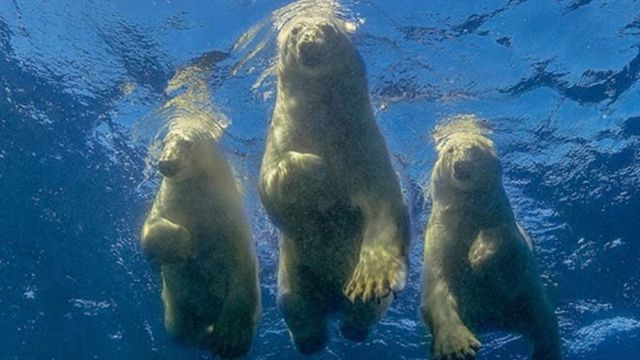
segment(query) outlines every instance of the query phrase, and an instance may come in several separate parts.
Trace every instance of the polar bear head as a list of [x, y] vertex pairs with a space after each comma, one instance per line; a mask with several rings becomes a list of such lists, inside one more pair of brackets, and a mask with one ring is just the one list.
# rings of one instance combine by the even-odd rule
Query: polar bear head
[[169, 132], [164, 138], [162, 151], [158, 160], [158, 170], [164, 178], [173, 181], [182, 181], [190, 179], [208, 169], [212, 158], [216, 153], [215, 140], [210, 132], [206, 130], [193, 125], [187, 126], [183, 124], [175, 123], [170, 128]]
[[433, 171], [432, 182], [434, 187], [442, 187], [465, 192], [476, 191], [500, 184], [501, 178], [501, 167], [495, 151], [493, 143], [486, 135], [488, 128], [471, 115], [460, 115], [437, 128], [434, 134], [438, 159]]
[[329, 16], [323, 16], [311, 17], [299, 16], [290, 20], [280, 32], [278, 37], [280, 60], [280, 68], [296, 69], [303, 73], [311, 75], [323, 75], [329, 72], [334, 72], [342, 67], [348, 66], [350, 62], [343, 59], [352, 58], [355, 52], [343, 23], [339, 20]]

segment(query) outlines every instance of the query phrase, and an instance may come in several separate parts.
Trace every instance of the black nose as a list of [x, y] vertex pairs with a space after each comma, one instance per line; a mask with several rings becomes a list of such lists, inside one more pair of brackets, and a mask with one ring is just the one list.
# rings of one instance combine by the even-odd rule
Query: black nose
[[176, 175], [179, 169], [179, 165], [177, 160], [160, 160], [158, 163], [158, 169], [163, 176], [166, 177], [172, 177]]
[[463, 180], [461, 181], [467, 180], [471, 177], [472, 171], [472, 163], [469, 161], [457, 161], [453, 166], [454, 173], [454, 177], [459, 180]]
[[305, 66], [312, 67], [317, 65], [321, 62], [323, 49], [319, 44], [313, 41], [302, 41], [298, 46], [301, 61]]

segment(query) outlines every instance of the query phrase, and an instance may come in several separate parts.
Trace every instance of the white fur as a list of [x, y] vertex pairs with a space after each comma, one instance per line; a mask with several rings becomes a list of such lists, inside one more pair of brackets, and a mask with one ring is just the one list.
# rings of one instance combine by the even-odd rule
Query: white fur
[[209, 126], [192, 118], [180, 118], [173, 123], [164, 141], [163, 153], [158, 161], [177, 164], [177, 173], [165, 175], [150, 212], [144, 224], [141, 237], [143, 252], [161, 271], [163, 287], [162, 296], [165, 307], [165, 326], [170, 333], [186, 343], [210, 349], [224, 357], [240, 356], [248, 351], [258, 321], [260, 310], [260, 295], [257, 277], [257, 262], [249, 227], [242, 208], [242, 201], [229, 165], [218, 148]]
[[279, 36], [278, 93], [261, 170], [260, 189], [263, 204], [281, 232], [279, 275], [279, 304], [298, 347], [303, 353], [318, 350], [324, 341], [324, 321], [327, 313], [336, 309], [342, 311], [344, 336], [356, 338], [348, 328], [365, 331], [381, 316], [389, 302], [387, 295], [404, 287], [407, 269], [406, 259], [408, 246], [408, 217], [385, 143], [377, 127], [370, 104], [364, 66], [342, 23], [333, 16], [299, 16], [285, 26]]
[[500, 165], [491, 140], [484, 135], [489, 131], [474, 117], [469, 115], [456, 118], [436, 129], [435, 136], [438, 159], [432, 172], [431, 187], [433, 206], [426, 232], [424, 253], [425, 263], [421, 304], [422, 315], [432, 334], [432, 352], [436, 359], [461, 359], [475, 354], [480, 345], [473, 332], [481, 329], [483, 325], [490, 325], [520, 333], [529, 338], [534, 346], [534, 360], [555, 360], [560, 358], [560, 344], [555, 316], [546, 296], [536, 265], [529, 238], [517, 224], [502, 184]]

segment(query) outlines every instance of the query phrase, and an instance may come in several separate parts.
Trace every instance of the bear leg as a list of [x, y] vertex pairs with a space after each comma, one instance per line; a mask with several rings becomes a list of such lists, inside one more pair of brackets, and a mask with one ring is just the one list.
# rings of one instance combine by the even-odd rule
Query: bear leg
[[353, 303], [345, 298], [342, 310], [342, 316], [340, 328], [342, 335], [349, 340], [355, 342], [362, 342], [366, 340], [368, 336], [371, 327], [379, 321], [382, 316], [386, 311], [392, 300], [393, 296], [391, 293], [390, 295], [377, 301], [363, 302], [358, 299]]
[[533, 360], [559, 360], [562, 358], [561, 353], [561, 343], [556, 316], [552, 308], [549, 304], [545, 296], [541, 296], [536, 299], [529, 300], [533, 303], [529, 308], [532, 309], [526, 312], [529, 316], [525, 319], [521, 320], [520, 326], [522, 331], [530, 340], [533, 345]]
[[326, 293], [318, 281], [319, 279], [311, 275], [303, 260], [299, 258], [300, 254], [295, 250], [293, 238], [283, 234], [280, 243], [278, 274], [278, 294], [277, 303], [289, 331], [290, 336], [298, 351], [303, 354], [311, 354], [321, 350], [326, 342], [326, 317], [329, 311], [328, 301]]
[[474, 357], [481, 344], [467, 326], [463, 323], [457, 310], [457, 299], [450, 290], [446, 281], [435, 276], [432, 272], [428, 272], [423, 281], [423, 291], [421, 303], [421, 312], [426, 324], [429, 326], [432, 336], [432, 353], [435, 359], [466, 359]]
[[234, 320], [230, 315], [206, 328], [207, 336], [210, 332], [211, 336], [210, 342], [212, 350], [222, 358], [238, 358], [246, 355], [249, 351], [254, 332], [255, 325], [250, 321], [248, 322], [241, 319], [244, 316], [239, 316]]
[[164, 325], [166, 330], [170, 335], [179, 340], [188, 342], [189, 339], [192, 338], [195, 333], [195, 327], [194, 320], [190, 315], [190, 311], [180, 304], [175, 297], [175, 296], [167, 286], [167, 281], [163, 275], [163, 288], [161, 296], [164, 304]]
[[298, 351], [303, 354], [306, 355], [318, 352], [323, 348], [327, 340], [326, 331], [326, 322], [327, 308], [323, 300], [308, 298], [290, 293], [279, 296], [278, 303], [279, 308], [284, 318], [291, 337]]
[[233, 283], [232, 288], [224, 301], [219, 315], [212, 326], [207, 327], [207, 332], [211, 333], [211, 347], [216, 354], [223, 358], [236, 358], [244, 356], [249, 352], [260, 310], [258, 290], [256, 286], [252, 284], [256, 279], [250, 276]]

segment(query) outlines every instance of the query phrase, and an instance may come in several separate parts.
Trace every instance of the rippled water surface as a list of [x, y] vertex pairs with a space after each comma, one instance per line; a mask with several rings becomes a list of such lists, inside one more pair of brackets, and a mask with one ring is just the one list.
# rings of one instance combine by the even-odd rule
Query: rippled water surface
[[[275, 304], [277, 237], [258, 202], [255, 186], [274, 95], [275, 30], [297, 9], [284, 1], [55, 0], [49, 1], [1, 0], [0, 5], [0, 235], [0, 359], [177, 359], [210, 358], [209, 354], [177, 345], [163, 332], [158, 279], [139, 252], [138, 231], [160, 180], [153, 169], [154, 139], [177, 107], [217, 116], [222, 146], [241, 180], [259, 254], [263, 297], [263, 318], [249, 358], [278, 359], [297, 357]], [[640, 1], [557, 0], [439, 1], [344, 1], [338, 13], [355, 27], [354, 40], [366, 63], [373, 106], [411, 206], [413, 237], [410, 282], [366, 343], [356, 345], [334, 336], [318, 359], [390, 358], [425, 359], [430, 339], [417, 313], [423, 232], [431, 201], [424, 191], [435, 155], [429, 133], [440, 120], [459, 113], [475, 113], [488, 121], [503, 162], [505, 186], [518, 218], [534, 239], [544, 281], [557, 308], [566, 359], [636, 359], [640, 351], [640, 15]], [[483, 333], [480, 359], [526, 359], [528, 351], [523, 339], [504, 333]]]

